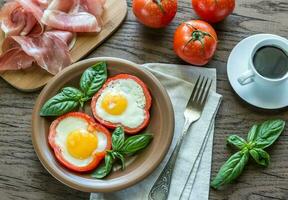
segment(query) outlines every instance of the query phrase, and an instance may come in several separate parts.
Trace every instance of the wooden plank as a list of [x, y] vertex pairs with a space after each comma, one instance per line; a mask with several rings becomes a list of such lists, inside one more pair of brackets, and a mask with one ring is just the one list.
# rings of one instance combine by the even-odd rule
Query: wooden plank
[[[104, 26], [101, 32], [96, 34], [92, 33], [86, 33], [78, 34], [77, 41], [75, 45], [71, 51], [72, 62], [76, 62], [82, 58], [98, 46], [118, 28], [121, 24], [125, 18], [127, 11], [127, 4], [125, 0], [107, 0], [105, 7], [105, 11], [103, 15], [103, 22]], [[14, 87], [22, 91], [33, 91], [38, 89], [45, 85], [53, 76], [44, 70], [36, 65], [31, 68], [23, 70], [15, 71], [10, 71], [2, 72], [0, 75], [5, 80]], [[0, 43], [4, 39], [3, 34], [0, 38]]]

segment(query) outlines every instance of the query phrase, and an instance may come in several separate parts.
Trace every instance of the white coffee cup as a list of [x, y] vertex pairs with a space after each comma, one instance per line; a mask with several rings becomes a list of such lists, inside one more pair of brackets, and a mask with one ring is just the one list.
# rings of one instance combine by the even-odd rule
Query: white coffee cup
[[248, 66], [248, 70], [242, 74], [241, 74], [239, 78], [237, 79], [240, 84], [240, 85], [244, 85], [256, 82], [259, 84], [268, 86], [271, 85], [276, 85], [282, 83], [288, 79], [288, 70], [285, 75], [280, 78], [268, 78], [263, 76], [257, 72], [253, 63], [253, 59], [256, 52], [262, 47], [269, 46], [273, 46], [278, 48], [282, 50], [288, 55], [288, 42], [284, 40], [280, 39], [272, 38], [268, 38], [270, 39], [264, 39], [258, 42], [253, 48], [249, 57]]

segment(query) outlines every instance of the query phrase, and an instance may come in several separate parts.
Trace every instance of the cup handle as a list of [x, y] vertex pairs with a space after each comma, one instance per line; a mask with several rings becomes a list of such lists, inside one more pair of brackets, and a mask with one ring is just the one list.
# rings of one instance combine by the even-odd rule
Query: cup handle
[[255, 74], [254, 74], [253, 70], [249, 69], [251, 70], [248, 70], [245, 72], [237, 79], [240, 84], [243, 85], [249, 84], [253, 82], [254, 82], [254, 78]]

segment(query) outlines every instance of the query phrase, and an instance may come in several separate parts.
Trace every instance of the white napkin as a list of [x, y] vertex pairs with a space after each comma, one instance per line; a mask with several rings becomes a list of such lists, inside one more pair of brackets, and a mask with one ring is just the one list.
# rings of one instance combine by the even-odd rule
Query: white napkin
[[[192, 125], [181, 147], [172, 176], [172, 180], [168, 200], [180, 199], [191, 200], [193, 199], [202, 200], [208, 199], [209, 195], [210, 176], [214, 126], [214, 120], [221, 100], [221, 96], [215, 92], [216, 88], [216, 69], [197, 68], [190, 66], [152, 63], [142, 65], [157, 77], [166, 89], [171, 99], [173, 105], [175, 117], [175, 129], [172, 144], [166, 156], [163, 161], [154, 172], [141, 182], [127, 189], [121, 191], [110, 193], [92, 193], [89, 200], [147, 200], [149, 192], [168, 160], [176, 144], [176, 142], [182, 131], [184, 123], [184, 118], [183, 114], [188, 100], [192, 91], [195, 82], [199, 74], [207, 76], [213, 79], [212, 91], [211, 91], [200, 119]], [[204, 140], [204, 145], [201, 145]]]

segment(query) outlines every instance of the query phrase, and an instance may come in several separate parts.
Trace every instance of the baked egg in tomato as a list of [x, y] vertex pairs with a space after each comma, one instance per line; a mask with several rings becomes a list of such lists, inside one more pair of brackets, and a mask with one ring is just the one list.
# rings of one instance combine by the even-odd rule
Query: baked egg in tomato
[[148, 125], [149, 119], [150, 117], [149, 110], [151, 106], [151, 96], [148, 89], [144, 83], [138, 78], [134, 76], [126, 74], [119, 74], [107, 80], [103, 87], [96, 93], [92, 99], [91, 104], [92, 111], [94, 116], [100, 123], [109, 128], [114, 128], [120, 125], [123, 127], [126, 133], [135, 134]]
[[58, 161], [66, 167], [73, 171], [82, 172], [89, 171], [97, 167], [100, 162], [105, 156], [107, 150], [111, 149], [111, 136], [109, 132], [106, 128], [101, 125], [96, 123], [93, 118], [88, 115], [84, 113], [78, 112], [71, 112], [60, 117], [53, 121], [50, 128], [48, 139], [50, 145], [54, 151], [56, 157]]

